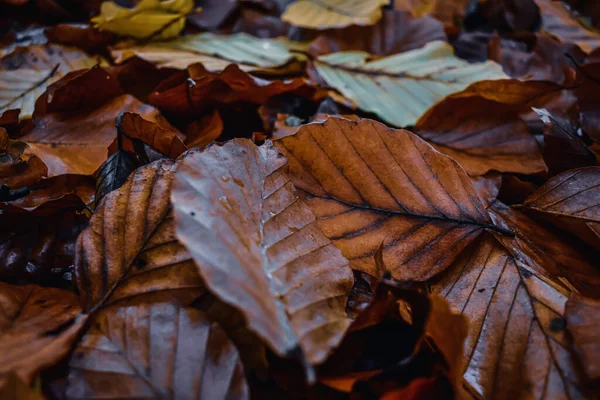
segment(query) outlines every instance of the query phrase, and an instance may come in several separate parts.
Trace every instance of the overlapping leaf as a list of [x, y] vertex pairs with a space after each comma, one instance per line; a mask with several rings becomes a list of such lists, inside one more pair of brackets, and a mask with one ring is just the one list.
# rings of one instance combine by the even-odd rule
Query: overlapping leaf
[[593, 380], [600, 378], [600, 365], [598, 363], [600, 352], [600, 342], [598, 338], [598, 331], [600, 328], [600, 301], [593, 299], [587, 298], [572, 292], [566, 306], [566, 322], [573, 339], [575, 350], [580, 358], [583, 362], [583, 367], [589, 379]]
[[506, 399], [527, 397], [554, 399], [584, 397], [580, 391], [576, 366], [571, 357], [569, 340], [565, 330], [564, 315], [568, 291], [546, 279], [527, 267], [515, 261], [497, 241], [486, 234], [481, 241], [464, 253], [447, 272], [433, 283], [432, 290], [447, 299], [454, 310], [462, 313], [469, 321], [469, 331], [464, 356], [466, 360], [464, 368], [460, 373], [468, 390], [478, 397], [489, 399]]
[[153, 299], [179, 299], [188, 304], [203, 291], [203, 286], [188, 253], [175, 238], [173, 220], [170, 214], [170, 191], [176, 164], [169, 160], [159, 160], [136, 170], [121, 188], [108, 194], [103, 200], [90, 221], [90, 225], [78, 238], [75, 251], [75, 282], [79, 290], [81, 301], [86, 310], [94, 309], [106, 302], [113, 302], [151, 293]]
[[168, 68], [186, 69], [190, 64], [201, 63], [208, 70], [212, 72], [219, 72], [223, 70], [230, 64], [235, 63], [243, 71], [257, 71], [281, 67], [295, 59], [289, 50], [284, 41], [261, 39], [242, 33], [227, 36], [208, 33], [184, 36], [171, 41], [157, 43], [123, 49], [119, 48], [113, 50], [112, 54], [118, 64], [131, 57], [136, 56], [155, 64], [162, 68]]
[[586, 167], [565, 172], [551, 179], [525, 200], [524, 207], [529, 210], [533, 211], [560, 227], [575, 234], [595, 248], [600, 250], [600, 167]]
[[382, 16], [381, 7], [388, 4], [388, 0], [298, 0], [289, 5], [282, 16], [283, 21], [288, 22], [293, 25], [320, 30], [334, 28], [341, 28], [353, 25], [372, 25], [378, 21]]
[[[221, 328], [208, 320], [206, 314], [198, 310], [165, 303], [154, 304], [142, 304], [126, 307], [110, 307], [104, 310], [96, 317], [94, 325], [75, 349], [69, 364], [70, 368], [66, 393], [67, 399], [95, 398], [114, 399], [152, 398], [193, 399], [249, 399], [249, 391], [237, 351]], [[109, 376], [110, 384], [106, 383]]]
[[432, 42], [420, 49], [387, 57], [371, 60], [369, 54], [362, 52], [342, 52], [319, 57], [314, 63], [316, 69], [326, 82], [356, 104], [363, 110], [373, 112], [386, 122], [396, 126], [413, 125], [429, 108], [447, 95], [460, 91], [475, 81], [506, 78], [500, 66], [493, 62], [470, 64], [455, 57], [451, 46], [442, 42]]
[[305, 125], [294, 135], [277, 140], [276, 145], [290, 161], [290, 174], [295, 185], [306, 192], [306, 201], [318, 218], [323, 231], [350, 261], [351, 268], [378, 276], [373, 257], [384, 238], [386, 242], [383, 255], [385, 264], [395, 278], [402, 280], [425, 280], [444, 270], [465, 247], [485, 229], [495, 229], [486, 210], [466, 174], [454, 160], [439, 153], [415, 135], [407, 131], [391, 129], [380, 123], [371, 120], [353, 121], [331, 117], [326, 122]]
[[178, 237], [191, 253], [207, 286], [218, 298], [240, 310], [246, 318], [249, 327], [266, 341], [277, 354], [289, 356], [301, 352], [308, 362], [314, 364], [323, 362], [331, 349], [337, 345], [350, 322], [344, 311], [347, 295], [354, 282], [347, 261], [320, 231], [315, 216], [305, 204], [297, 198], [286, 171], [286, 161], [269, 142], [259, 148], [247, 139], [235, 139], [222, 146], [212, 145], [202, 152], [188, 155], [177, 172], [172, 197], [174, 204]]

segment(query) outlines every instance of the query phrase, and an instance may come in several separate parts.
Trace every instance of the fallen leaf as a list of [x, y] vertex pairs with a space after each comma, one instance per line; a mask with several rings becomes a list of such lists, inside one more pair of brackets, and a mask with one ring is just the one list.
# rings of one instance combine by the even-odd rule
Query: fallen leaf
[[480, 198], [486, 207], [486, 208], [493, 204], [497, 198], [500, 192], [503, 182], [503, 174], [492, 172], [485, 175], [479, 176], [471, 177], [471, 181]]
[[286, 160], [268, 142], [258, 148], [248, 139], [234, 139], [221, 147], [214, 145], [201, 152], [189, 155], [178, 169], [172, 195], [174, 205], [178, 238], [190, 251], [202, 276], [210, 290], [222, 300], [240, 310], [245, 316], [250, 329], [263, 338], [277, 354], [287, 356], [300, 353], [311, 364], [321, 363], [341, 339], [350, 322], [344, 311], [347, 295], [351, 289], [353, 280], [345, 258], [318, 229], [315, 216], [305, 204], [295, 196], [293, 186], [287, 176]]
[[73, 292], [52, 288], [45, 288], [33, 285], [21, 286], [16, 286], [0, 283], [0, 376], [14, 371], [25, 384], [30, 384], [36, 375], [44, 369], [49, 367], [67, 355], [79, 331], [84, 325], [86, 318], [78, 315], [81, 310], [78, 304], [77, 297]]
[[424, 281], [444, 270], [468, 243], [486, 229], [496, 229], [466, 174], [454, 160], [436, 151], [424, 141], [408, 131], [391, 129], [380, 123], [369, 120], [353, 121], [332, 117], [323, 123], [305, 125], [293, 136], [288, 136], [275, 142], [280, 151], [290, 160], [290, 175], [296, 187], [306, 192], [306, 201], [318, 218], [323, 231], [350, 261], [350, 268], [378, 276], [373, 257], [382, 241], [388, 237], [384, 250], [384, 262], [396, 279]]
[[44, 30], [44, 34], [50, 42], [57, 43], [68, 46], [73, 46], [82, 49], [91, 53], [100, 53], [104, 52], [107, 45], [113, 45], [118, 40], [118, 36], [107, 31], [99, 31], [95, 29], [90, 25], [86, 24], [59, 24], [54, 26], [49, 27]]
[[469, 329], [464, 354], [464, 367], [460, 373], [467, 390], [477, 397], [493, 399], [529, 398], [583, 398], [578, 388], [577, 371], [571, 359], [570, 347], [563, 318], [568, 292], [563, 288], [514, 260], [496, 240], [486, 234], [457, 260], [447, 272], [432, 283], [432, 290], [446, 299], [454, 311], [459, 312], [469, 320]]
[[228, 65], [222, 73], [212, 73], [203, 68], [199, 63], [191, 66], [189, 70], [191, 79], [171, 86], [164, 82], [149, 96], [148, 103], [167, 113], [178, 115], [186, 115], [205, 112], [207, 110], [212, 110], [217, 104], [229, 104], [243, 102], [255, 104], [265, 104], [269, 98], [285, 93], [292, 92], [305, 93], [309, 95], [315, 92], [304, 79], [300, 78], [282, 81], [270, 81], [253, 77], [244, 72], [236, 64]]
[[565, 288], [570, 290], [574, 289], [586, 296], [595, 297], [599, 296], [598, 288], [600, 288], [600, 273], [596, 267], [594, 256], [586, 246], [563, 235], [559, 237], [552, 231], [539, 224], [521, 212], [512, 207], [508, 207], [497, 200], [488, 210], [494, 222], [508, 230], [509, 226], [515, 233], [514, 237], [495, 235], [496, 239], [503, 244], [515, 259], [519, 266], [523, 265], [534, 274], [560, 283]]
[[573, 90], [578, 100], [577, 104], [579, 111], [579, 116], [582, 130], [597, 142], [600, 142], [600, 130], [599, 126], [600, 116], [600, 102], [596, 95], [600, 82], [596, 77], [600, 77], [600, 63], [596, 62], [584, 65], [579, 68], [577, 74], [577, 87]]
[[470, 0], [394, 0], [393, 3], [395, 9], [402, 9], [407, 10], [417, 17], [423, 17], [429, 14], [447, 25], [454, 25], [456, 21], [461, 20], [465, 13], [465, 10]]
[[359, 52], [342, 52], [319, 57], [314, 62], [315, 68], [325, 81], [363, 109], [376, 114], [386, 122], [396, 126], [412, 125], [433, 105], [446, 96], [464, 89], [472, 83], [481, 80], [506, 78], [499, 65], [493, 62], [470, 64], [455, 57], [449, 44], [442, 42], [431, 42], [422, 48], [387, 57], [370, 60], [369, 53]]
[[295, 56], [290, 52], [284, 41], [278, 40], [261, 39], [242, 33], [231, 35], [217, 35], [210, 33], [203, 33], [185, 36], [170, 41], [160, 42], [127, 48], [116, 48], [111, 51], [116, 63], [120, 63], [132, 57], [136, 56], [154, 64], [160, 68], [186, 69], [189, 65], [200, 63], [210, 72], [222, 72], [229, 64], [235, 64], [242, 70], [248, 72], [266, 70], [272, 70], [283, 66], [295, 60]]
[[600, 250], [600, 167], [593, 166], [568, 171], [556, 176], [549, 180], [541, 187], [527, 198], [523, 205], [525, 209], [531, 211], [567, 231], [571, 232], [596, 249]]
[[31, 186], [47, 175], [48, 171], [47, 167], [41, 159], [34, 155], [26, 154], [25, 153], [29, 146], [24, 142], [11, 140], [4, 128], [0, 128], [0, 185], [5, 185], [12, 189]]
[[92, 58], [80, 50], [50, 44], [45, 46], [31, 46], [25, 49], [21, 49], [4, 59], [0, 68], [0, 113], [13, 109], [21, 109], [19, 119], [31, 118], [37, 98], [45, 91], [48, 85], [63, 77], [69, 72], [81, 69], [87, 69], [103, 61], [99, 58]]
[[196, 13], [187, 17], [187, 21], [199, 29], [211, 31], [219, 27], [226, 21], [228, 17], [238, 9], [239, 5], [237, 0], [199, 0], [194, 3], [203, 9], [201, 13]]
[[549, 168], [549, 175], [553, 176], [571, 169], [596, 165], [596, 157], [592, 151], [587, 147], [582, 139], [577, 132], [577, 128], [566, 118], [555, 115], [544, 109], [537, 109], [533, 109], [543, 122], [545, 126], [544, 133], [544, 149], [543, 151], [544, 159]]
[[45, 400], [45, 399], [40, 390], [36, 390], [31, 388], [26, 384], [14, 373], [11, 373], [0, 377], [0, 397], [9, 399], [30, 400]]
[[377, 55], [390, 55], [420, 48], [430, 42], [447, 39], [443, 27], [440, 22], [429, 16], [421, 18], [414, 18], [409, 12], [402, 10], [389, 11], [384, 9], [382, 19], [375, 25], [367, 27], [354, 26], [343, 29], [333, 29], [324, 31], [310, 44], [310, 53], [317, 56], [332, 53], [353, 50], [360, 50]]
[[387, 393], [380, 400], [416, 400], [437, 399], [441, 400], [446, 398], [446, 388], [438, 383], [438, 379], [434, 377], [430, 378], [419, 377], [415, 379], [403, 388], [394, 390]]
[[[67, 399], [96, 398], [114, 399], [121, 398], [180, 398], [249, 399], [249, 391], [237, 351], [223, 330], [217, 325], [209, 321], [205, 313], [195, 309], [166, 303], [153, 304], [142, 304], [126, 307], [112, 307], [102, 310], [95, 319], [95, 323], [75, 349], [69, 364], [70, 369], [66, 393]], [[105, 380], [110, 376], [110, 384]]]
[[185, 130], [186, 138], [185, 144], [190, 148], [203, 148], [219, 138], [223, 131], [224, 127], [223, 121], [218, 110], [213, 110], [212, 112], [189, 124]]
[[472, 176], [485, 175], [488, 171], [509, 172], [523, 174], [532, 174], [545, 171], [547, 168], [535, 138], [531, 135], [526, 124], [519, 117], [521, 108], [492, 101], [479, 96], [456, 98], [450, 96], [429, 109], [415, 125], [415, 132], [439, 151], [452, 157]]
[[103, 1], [99, 15], [91, 19], [94, 27], [121, 35], [133, 37], [139, 39], [167, 39], [178, 36], [185, 24], [185, 18], [192, 10], [194, 6], [194, 0], [140, 0], [133, 9], [123, 7], [112, 1]]
[[131, 153], [118, 147], [100, 166], [94, 174], [96, 178], [95, 192], [96, 206], [111, 192], [118, 189], [122, 186], [133, 171], [140, 166], [137, 158]]
[[382, 18], [381, 7], [388, 4], [389, 0], [353, 0], [349, 1], [341, 0], [298, 0], [289, 5], [281, 17], [283, 21], [300, 27], [320, 30], [334, 28], [343, 28], [352, 25], [358, 25], [362, 26], [374, 24]]
[[169, 199], [175, 164], [166, 158], [137, 169], [122, 187], [108, 194], [97, 208], [88, 228], [79, 235], [75, 248], [75, 284], [79, 290], [81, 303], [86, 311], [98, 309], [102, 304], [126, 300], [136, 296], [151, 295], [153, 299], [161, 297], [172, 301], [180, 299], [187, 304], [203, 292], [204, 288], [189, 254], [175, 237]]
[[600, 323], [600, 301], [584, 297], [576, 293], [571, 293], [566, 305], [566, 312], [565, 316], [568, 329], [573, 338], [574, 346], [577, 355], [582, 362], [587, 377], [592, 380], [600, 378], [600, 365], [598, 365], [600, 347], [597, 334]]
[[600, 34], [596, 32], [586, 28], [571, 15], [561, 2], [550, 0], [535, 0], [542, 14], [542, 29], [552, 35], [557, 37], [564, 42], [572, 42], [576, 44], [583, 50], [588, 53], [600, 47]]
[[534, 0], [488, 0], [478, 4], [478, 11], [488, 24], [501, 33], [506, 33], [528, 31], [534, 31], [538, 29], [541, 21], [540, 11]]

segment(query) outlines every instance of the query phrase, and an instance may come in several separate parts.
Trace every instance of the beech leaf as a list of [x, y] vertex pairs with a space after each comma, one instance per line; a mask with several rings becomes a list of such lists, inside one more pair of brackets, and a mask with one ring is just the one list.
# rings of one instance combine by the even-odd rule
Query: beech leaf
[[491, 61], [471, 64], [454, 56], [452, 48], [449, 44], [437, 41], [429, 43], [422, 48], [382, 58], [372, 59], [367, 52], [341, 52], [318, 57], [314, 64], [316, 69], [326, 82], [364, 110], [375, 113], [386, 122], [399, 127], [412, 125], [433, 105], [448, 95], [463, 90], [472, 83], [480, 80], [501, 79], [508, 77], [502, 72], [501, 66]]
[[381, 7], [388, 4], [389, 0], [297, 0], [288, 6], [282, 16], [282, 20], [291, 24], [305, 28], [316, 29], [321, 30], [335, 28], [341, 28], [353, 25], [373, 25], [382, 17]]
[[311, 365], [323, 362], [330, 351], [338, 344], [350, 322], [345, 313], [345, 305], [353, 280], [347, 261], [320, 231], [314, 214], [294, 193], [294, 188], [287, 175], [286, 161], [269, 142], [258, 148], [248, 139], [235, 139], [222, 146], [212, 145], [202, 152], [189, 154], [177, 172], [172, 195], [175, 213], [178, 238], [190, 251], [208, 288], [220, 299], [240, 310], [246, 318], [249, 328], [265, 340], [276, 353], [289, 356], [300, 353]]
[[582, 362], [586, 373], [589, 379], [593, 380], [600, 378], [600, 366], [598, 362], [600, 354], [600, 343], [597, 333], [600, 326], [600, 300], [587, 298], [576, 293], [571, 293], [566, 306], [566, 321], [569, 331], [572, 336], [576, 353]]
[[387, 238], [383, 253], [384, 263], [396, 279], [425, 281], [448, 267], [464, 247], [486, 229], [497, 230], [467, 175], [454, 160], [438, 152], [414, 134], [404, 130], [395, 130], [372, 120], [351, 121], [341, 118], [332, 117], [323, 123], [303, 125], [295, 135], [285, 137], [275, 142], [280, 151], [290, 160], [290, 175], [296, 187], [306, 192], [306, 201], [318, 218], [323, 231], [350, 261], [350, 268], [378, 276], [373, 257], [383, 240]]
[[[237, 399], [249, 399], [249, 391], [237, 351], [221, 327], [207, 319], [207, 314], [195, 309], [166, 303], [154, 304], [142, 304], [126, 307], [113, 306], [101, 311], [95, 319], [95, 323], [75, 349], [69, 364], [70, 370], [66, 393], [67, 399], [95, 398], [114, 399], [152, 398]], [[110, 385], [106, 380], [110, 375]]]

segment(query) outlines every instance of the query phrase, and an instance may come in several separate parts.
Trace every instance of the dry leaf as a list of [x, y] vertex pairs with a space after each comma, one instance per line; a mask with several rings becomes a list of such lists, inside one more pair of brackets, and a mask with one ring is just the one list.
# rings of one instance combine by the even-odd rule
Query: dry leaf
[[21, 109], [19, 119], [31, 118], [36, 100], [46, 89], [52, 83], [63, 77], [69, 72], [89, 68], [104, 61], [100, 58], [92, 58], [80, 50], [51, 44], [43, 46], [31, 46], [25, 49], [20, 49], [3, 59], [0, 69], [0, 113], [13, 109]]
[[289, 5], [281, 17], [283, 21], [299, 27], [321, 30], [335, 28], [343, 28], [352, 25], [373, 25], [382, 18], [381, 7], [388, 4], [389, 0], [298, 0]]
[[26, 400], [46, 400], [39, 389], [37, 390], [33, 389], [26, 384], [14, 373], [11, 373], [0, 377], [0, 398]]
[[184, 36], [171, 41], [155, 43], [127, 48], [117, 48], [111, 51], [116, 63], [120, 63], [132, 57], [136, 56], [154, 64], [160, 68], [167, 68], [186, 69], [189, 65], [200, 63], [210, 72], [222, 72], [229, 64], [236, 64], [242, 70], [248, 72], [252, 71], [271, 70], [285, 65], [294, 60], [294, 56], [284, 41], [280, 40], [259, 39], [244, 33], [240, 33], [226, 36], [209, 33]]
[[593, 247], [600, 251], [600, 167], [595, 166], [571, 170], [554, 177], [527, 198], [523, 205], [526, 209], [534, 212], [554, 224], [576, 235]]
[[89, 399], [93, 398], [114, 399], [152, 398], [171, 399], [249, 399], [249, 391], [237, 351], [221, 327], [208, 320], [206, 314], [198, 310], [165, 303], [154, 304], [142, 304], [126, 307], [109, 307], [98, 314], [92, 327], [75, 350], [69, 364], [70, 368], [66, 393], [67, 399]]
[[422, 17], [428, 15], [430, 15], [441, 21], [447, 25], [454, 25], [456, 21], [460, 21], [465, 14], [465, 10], [470, 0], [394, 0], [393, 2], [394, 8], [407, 10], [417, 17]]
[[79, 330], [83, 327], [86, 318], [77, 314], [81, 311], [75, 294], [69, 291], [51, 288], [45, 288], [33, 285], [21, 286], [16, 286], [0, 283], [0, 377], [13, 371], [25, 384], [30, 384], [36, 375], [42, 370], [52, 365], [68, 354]]
[[350, 261], [351, 268], [378, 276], [373, 257], [383, 240], [387, 239], [384, 251], [384, 262], [397, 280], [426, 280], [445, 269], [468, 243], [474, 239], [485, 229], [496, 229], [466, 174], [454, 160], [439, 153], [415, 135], [407, 131], [391, 129], [372, 120], [352, 121], [333, 117], [322, 123], [302, 126], [296, 134], [276, 141], [276, 145], [290, 161], [290, 173], [295, 186], [306, 192], [307, 203], [318, 217], [323, 231]]
[[571, 398], [582, 398], [578, 385], [576, 368], [572, 360], [563, 317], [568, 292], [531, 269], [516, 262], [495, 239], [486, 234], [480, 241], [469, 248], [446, 273], [433, 282], [432, 290], [442, 296], [450, 303], [453, 310], [462, 313], [469, 321], [469, 329], [464, 354], [464, 367], [460, 373], [468, 390], [477, 397], [489, 399], [540, 398], [554, 399]]
[[344, 257], [319, 230], [314, 214], [294, 193], [294, 189], [287, 175], [286, 161], [268, 142], [258, 148], [248, 139], [234, 139], [221, 147], [214, 144], [202, 152], [190, 154], [178, 169], [172, 195], [175, 211], [178, 238], [190, 251], [208, 288], [220, 299], [240, 310], [244, 315], [250, 328], [265, 340], [276, 353], [289, 356], [300, 353], [312, 364], [322, 363], [341, 339], [350, 322], [344, 311], [347, 295], [352, 287], [352, 274]]
[[451, 46], [443, 42], [432, 42], [419, 49], [387, 57], [371, 59], [369, 53], [359, 52], [342, 52], [319, 57], [314, 63], [316, 69], [327, 83], [355, 103], [362, 109], [377, 114], [382, 120], [396, 126], [405, 126], [412, 125], [433, 105], [446, 96], [464, 89], [472, 83], [481, 80], [507, 78], [500, 66], [493, 62], [470, 64], [455, 57]]
[[105, 197], [90, 221], [90, 226], [78, 237], [75, 253], [75, 282], [79, 290], [81, 302], [86, 310], [96, 309], [106, 302], [115, 302], [146, 294], [154, 300], [161, 299], [180, 300], [187, 304], [203, 292], [203, 285], [187, 252], [174, 236], [173, 220], [170, 214], [170, 193], [175, 167], [172, 161], [163, 159], [137, 169], [120, 189], [112, 192]]
[[598, 329], [600, 325], [600, 300], [586, 298], [576, 293], [571, 293], [566, 306], [566, 321], [568, 329], [573, 338], [574, 346], [578, 356], [582, 362], [583, 367], [589, 379], [594, 380], [600, 378], [600, 366], [598, 362], [600, 359], [600, 344], [598, 338]]
[[526, 124], [519, 117], [520, 107], [498, 103], [479, 96], [456, 98], [450, 96], [429, 109], [419, 120], [415, 126], [415, 132], [439, 151], [452, 157], [471, 175], [483, 175], [490, 171], [509, 172], [524, 174], [532, 174], [545, 171], [546, 167], [536, 140], [530, 133]]
[[44, 162], [37, 156], [23, 153], [30, 147], [24, 142], [11, 140], [4, 128], [0, 128], [0, 185], [5, 185], [12, 189], [16, 189], [33, 185], [48, 174], [48, 169]]
[[185, 16], [191, 12], [194, 6], [194, 0], [140, 0], [133, 9], [123, 7], [112, 1], [103, 1], [99, 15], [91, 19], [94, 27], [121, 35], [142, 39], [168, 39], [177, 36], [185, 26]]

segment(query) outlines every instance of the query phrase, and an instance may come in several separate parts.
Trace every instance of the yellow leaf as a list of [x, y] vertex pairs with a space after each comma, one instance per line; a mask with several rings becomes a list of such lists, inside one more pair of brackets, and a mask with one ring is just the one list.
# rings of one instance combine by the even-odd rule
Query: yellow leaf
[[283, 20], [293, 25], [309, 28], [321, 30], [333, 28], [341, 28], [353, 25], [359, 25], [363, 26], [375, 24], [382, 16], [381, 7], [388, 4], [389, 0], [299, 0], [289, 5], [282, 17]]
[[142, 39], [152, 38], [157, 39], [166, 39], [176, 37], [185, 26], [185, 16], [193, 10], [194, 0], [142, 0], [134, 9], [122, 7], [111, 1], [102, 3], [100, 15], [91, 19], [96, 28], [122, 35]]

